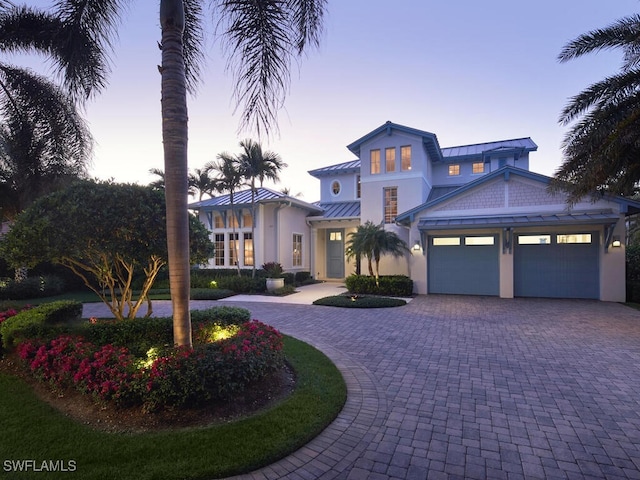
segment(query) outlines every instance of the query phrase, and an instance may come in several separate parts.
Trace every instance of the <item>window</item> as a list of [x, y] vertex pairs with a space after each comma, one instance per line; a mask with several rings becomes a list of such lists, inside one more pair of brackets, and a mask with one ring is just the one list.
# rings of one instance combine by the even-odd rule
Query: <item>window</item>
[[529, 245], [542, 244], [542, 245], [551, 243], [551, 235], [518, 235], [518, 244], [525, 245]]
[[394, 146], [393, 148], [386, 148], [385, 151], [385, 156], [386, 172], [394, 172], [396, 168], [395, 165], [396, 150]]
[[460, 165], [458, 164], [453, 164], [448, 166], [448, 175], [451, 176], [455, 176], [460, 175]]
[[330, 232], [330, 241], [342, 241], [342, 232], [338, 231], [334, 231]]
[[230, 265], [233, 266], [237, 265], [238, 259], [237, 252], [238, 254], [238, 233], [229, 233], [229, 255]]
[[485, 169], [485, 165], [484, 162], [474, 162], [472, 165], [472, 173], [475, 174], [480, 174], [484, 173]]
[[224, 234], [214, 234], [214, 266], [224, 266], [225, 248]]
[[465, 245], [494, 245], [495, 241], [495, 237], [491, 236], [479, 236], [477, 237], [465, 237]]
[[246, 266], [254, 266], [254, 251], [253, 244], [252, 233], [248, 233], [244, 233], [243, 239], [244, 251], [243, 258], [244, 256], [243, 264]]
[[218, 229], [224, 228], [224, 221], [222, 215], [219, 213], [215, 213], [214, 211], [214, 227]]
[[401, 170], [403, 171], [407, 171], [411, 170], [411, 146], [409, 145], [407, 146], [402, 146], [401, 149]]
[[591, 234], [565, 234], [561, 235], [557, 235], [556, 240], [558, 244], [589, 244], [592, 242], [592, 238]]
[[461, 240], [460, 237], [441, 237], [437, 238], [433, 238], [431, 243], [435, 246], [456, 246], [461, 244]]
[[236, 216], [236, 212], [229, 211], [228, 214], [227, 219], [228, 217], [228, 222], [227, 228], [239, 228], [238, 217]]
[[302, 266], [302, 234], [293, 234], [293, 246], [292, 259], [292, 263], [294, 267], [298, 266]]
[[398, 214], [397, 195], [397, 187], [389, 187], [384, 189], [384, 223], [394, 223], [395, 218]]
[[250, 210], [246, 210], [244, 211], [243, 212], [243, 227], [250, 228], [252, 227], [252, 220], [253, 222], [252, 214]]
[[380, 172], [380, 151], [381, 150], [377, 149], [375, 150], [371, 150], [370, 155], [370, 166], [371, 174], [379, 174]]
[[356, 198], [361, 198], [361, 176], [359, 175], [357, 175], [356, 184]]
[[340, 192], [341, 188], [341, 186], [340, 182], [336, 180], [337, 181], [333, 181], [331, 187], [331, 192], [333, 196], [337, 196]]

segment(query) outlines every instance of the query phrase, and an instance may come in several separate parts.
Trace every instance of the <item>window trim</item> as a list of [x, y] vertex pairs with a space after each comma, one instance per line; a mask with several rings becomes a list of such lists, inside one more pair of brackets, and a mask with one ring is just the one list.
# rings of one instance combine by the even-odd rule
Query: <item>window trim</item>
[[[403, 145], [401, 146], [400, 147], [400, 155], [401, 159], [400, 163], [401, 167], [401, 171], [411, 171], [412, 169], [412, 146], [410, 145]], [[407, 151], [408, 149], [408, 158], [404, 156], [404, 152]], [[407, 168], [405, 168], [405, 160], [408, 160], [408, 163]]]
[[[396, 171], [396, 147], [386, 147], [385, 150], [385, 173], [391, 173]], [[390, 164], [394, 167], [391, 169], [389, 168]]]
[[[336, 179], [331, 182], [330, 188], [330, 192], [333, 197], [335, 197], [339, 196], [342, 190], [342, 186], [340, 181]], [[336, 185], [337, 183], [337, 192], [334, 192], [334, 185]]]
[[[391, 224], [395, 222], [395, 219], [398, 215], [398, 187], [396, 186], [383, 187], [383, 220], [385, 224]], [[394, 192], [395, 194], [393, 197], [389, 198], [389, 203], [387, 203], [387, 192]]]
[[[303, 253], [303, 234], [299, 233], [292, 233], [292, 267], [302, 267]], [[299, 245], [299, 252], [296, 252], [296, 245]], [[296, 237], [300, 237], [298, 241], [296, 241]]]
[[[370, 175], [379, 175], [381, 172], [381, 153], [380, 149], [371, 149], [370, 152]], [[374, 156], [377, 157], [374, 163]], [[374, 170], [374, 164], [376, 168]]]
[[455, 176], [460, 176], [461, 174], [461, 168], [460, 164], [449, 164], [448, 167], [448, 176], [452, 177]]

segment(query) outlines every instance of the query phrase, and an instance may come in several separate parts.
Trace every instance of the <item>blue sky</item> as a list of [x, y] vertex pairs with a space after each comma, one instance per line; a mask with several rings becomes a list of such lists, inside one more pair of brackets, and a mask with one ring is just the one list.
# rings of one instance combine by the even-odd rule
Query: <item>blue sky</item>
[[[279, 134], [261, 140], [265, 149], [276, 151], [288, 165], [275, 189], [287, 187], [307, 201], [319, 199], [319, 183], [305, 172], [313, 169], [354, 159], [345, 146], [388, 120], [436, 134], [442, 147], [530, 136], [540, 148], [530, 156], [530, 169], [551, 176], [562, 161], [560, 145], [567, 128], [557, 123], [558, 116], [568, 99], [590, 84], [617, 71], [621, 60], [619, 52], [604, 52], [560, 65], [556, 59], [563, 45], [576, 36], [640, 11], [638, 0], [566, 0], [527, 2], [508, 0], [430, 0], [328, 0], [329, 13], [321, 47], [293, 66], [291, 90], [279, 118]], [[97, 143], [91, 171], [95, 177], [145, 184], [153, 180], [149, 168], [163, 168], [160, 108], [160, 91], [157, 2], [137, 0], [123, 22], [114, 57], [109, 89], [88, 104], [86, 115]], [[238, 132], [239, 118], [231, 99], [232, 77], [225, 73], [219, 45], [210, 34], [207, 40], [208, 49], [206, 74], [197, 97], [189, 99], [190, 132], [189, 168], [201, 167], [222, 151], [239, 152], [238, 141], [252, 136], [252, 132]], [[27, 2], [33, 5], [49, 5], [47, 0]]]

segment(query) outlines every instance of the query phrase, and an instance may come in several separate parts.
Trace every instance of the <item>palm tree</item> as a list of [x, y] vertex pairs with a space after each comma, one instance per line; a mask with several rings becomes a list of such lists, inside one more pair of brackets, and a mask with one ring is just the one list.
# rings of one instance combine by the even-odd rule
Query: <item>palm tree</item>
[[147, 185], [155, 190], [164, 190], [165, 186], [165, 177], [163, 169], [154, 168], [149, 169], [149, 173], [157, 176], [158, 178]]
[[188, 178], [189, 189], [190, 195], [195, 195], [196, 191], [198, 194], [198, 199], [200, 202], [205, 194], [212, 195], [216, 187], [214, 180], [209, 176], [210, 170], [206, 168], [195, 168], [193, 173], [189, 173]]
[[[277, 124], [276, 115], [284, 100], [290, 80], [289, 73], [292, 61], [306, 52], [309, 46], [318, 46], [326, 0], [183, 0], [160, 0], [160, 12], [162, 64], [159, 68], [161, 75], [161, 99], [167, 217], [168, 259], [174, 323], [174, 343], [191, 346], [191, 334], [189, 310], [188, 214], [187, 205], [188, 189], [187, 152], [187, 90], [193, 92], [198, 80], [203, 57], [202, 6], [206, 3], [213, 5], [228, 59], [227, 68], [233, 72], [235, 79], [234, 96], [238, 105], [243, 105], [241, 126], [251, 126], [259, 133], [268, 134]], [[120, 0], [58, 0], [57, 5], [61, 16], [70, 26], [95, 32], [91, 42], [100, 46], [102, 52], [111, 47], [111, 41], [115, 36], [119, 18], [125, 18], [127, 2]]]
[[[277, 182], [279, 181], [279, 172], [288, 165], [283, 162], [278, 154], [270, 151], [263, 151], [260, 143], [250, 139], [246, 139], [240, 142], [240, 146], [243, 151], [237, 158], [237, 160], [243, 179], [247, 181], [251, 189], [251, 200], [252, 222], [251, 228], [252, 234], [252, 242], [255, 237], [256, 207], [255, 197], [256, 193], [256, 178], [260, 183], [261, 188], [265, 179]], [[254, 258], [252, 273], [252, 277], [255, 277], [256, 269], [256, 263]]]
[[[366, 221], [365, 223], [358, 226], [355, 232], [351, 232], [346, 243], [346, 254], [347, 258], [354, 258], [358, 259], [362, 256], [367, 257], [369, 276], [375, 276], [377, 284], [379, 277], [379, 264], [382, 255], [391, 255], [395, 257], [400, 257], [410, 250], [405, 242], [394, 232], [385, 230], [383, 224], [377, 225], [370, 221]], [[373, 262], [375, 262], [375, 274], [373, 267]]]
[[234, 193], [242, 184], [243, 178], [239, 167], [238, 158], [226, 152], [217, 155], [217, 161], [208, 163], [205, 167], [206, 170], [215, 173], [214, 181], [215, 189], [221, 193], [228, 192], [232, 218], [231, 221], [236, 263], [238, 274], [240, 277], [240, 264], [237, 260], [239, 259], [239, 239], [236, 238], [236, 219], [234, 205]]
[[57, 16], [28, 7], [14, 7], [8, 2], [0, 2], [0, 52], [8, 54], [17, 53], [41, 53], [52, 59], [63, 75], [64, 83], [59, 85], [31, 71], [0, 60], [0, 218], [10, 220], [37, 198], [58, 189], [76, 178], [86, 176], [86, 168], [92, 148], [92, 140], [85, 122], [74, 102], [90, 96], [91, 88], [83, 82], [85, 75], [95, 74], [93, 59], [80, 55], [86, 46], [90, 58], [96, 52], [86, 45], [86, 32], [80, 31], [76, 38], [81, 44], [68, 43], [67, 27]]
[[595, 30], [579, 36], [565, 46], [558, 57], [562, 63], [589, 53], [613, 49], [621, 49], [625, 58], [620, 72], [593, 84], [571, 99], [560, 116], [561, 124], [567, 125], [579, 119], [566, 135], [563, 141], [564, 158], [563, 163], [556, 173], [552, 189], [565, 189], [569, 194], [569, 203], [574, 203], [584, 196], [607, 192], [624, 195], [631, 195], [636, 191], [640, 174], [640, 14], [621, 19], [607, 27]]

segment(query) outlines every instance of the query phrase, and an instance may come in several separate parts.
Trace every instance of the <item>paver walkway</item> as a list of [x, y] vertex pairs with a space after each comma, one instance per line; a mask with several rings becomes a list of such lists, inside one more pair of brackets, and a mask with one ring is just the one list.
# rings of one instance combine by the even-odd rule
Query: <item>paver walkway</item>
[[347, 404], [335, 422], [307, 446], [273, 465], [239, 478], [248, 479], [549, 479], [640, 479], [640, 312], [621, 305], [593, 301], [496, 298], [434, 295], [420, 296], [402, 308], [361, 310], [274, 303], [234, 302], [251, 310], [253, 316], [319, 348], [335, 362], [344, 374], [349, 390]]

